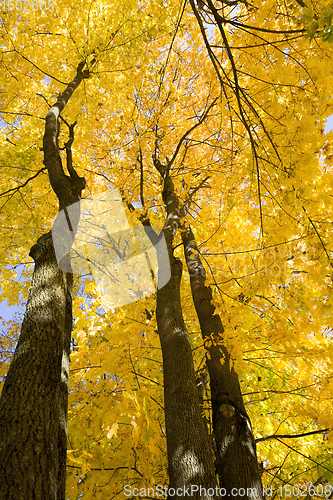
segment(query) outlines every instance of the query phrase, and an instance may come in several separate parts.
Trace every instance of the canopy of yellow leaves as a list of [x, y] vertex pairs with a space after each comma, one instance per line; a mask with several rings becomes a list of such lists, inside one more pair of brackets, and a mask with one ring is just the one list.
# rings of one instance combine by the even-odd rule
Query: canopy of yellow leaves
[[[127, 213], [129, 224], [139, 225], [139, 215], [148, 211], [153, 224], [161, 228], [165, 217], [159, 175], [153, 167], [152, 157], [158, 140], [161, 160], [173, 160], [171, 173], [181, 201], [206, 177], [210, 177], [195, 196], [187, 220], [194, 230], [217, 308], [225, 328], [225, 338], [241, 380], [246, 406], [252, 420], [259, 457], [269, 463], [263, 477], [264, 485], [304, 484], [308, 481], [333, 482], [332, 444], [327, 432], [298, 439], [262, 439], [272, 435], [298, 434], [333, 427], [332, 380], [332, 311], [333, 133], [324, 134], [325, 119], [333, 113], [332, 84], [332, 47], [323, 40], [305, 38], [302, 8], [297, 1], [263, 0], [259, 6], [249, 2], [228, 6], [216, 1], [223, 23], [225, 39], [207, 8], [203, 7], [200, 27], [191, 7], [172, 0], [121, 1], [46, 0], [28, 11], [4, 8], [0, 15], [1, 74], [0, 79], [0, 112], [1, 220], [3, 229], [0, 244], [2, 298], [13, 304], [26, 298], [32, 261], [26, 255], [40, 234], [49, 230], [58, 207], [42, 162], [43, 123], [48, 107], [71, 79], [80, 60], [86, 60], [92, 76], [77, 89], [62, 116], [69, 123], [78, 122], [72, 157], [79, 174], [88, 180], [84, 198], [116, 187], [136, 210]], [[90, 275], [76, 278], [69, 418], [68, 493], [69, 499], [122, 498], [124, 485], [168, 484], [164, 427], [162, 361], [154, 314], [155, 296], [106, 312]], [[205, 353], [190, 293], [189, 277], [184, 272], [182, 290], [183, 309], [191, 339], [196, 369], [202, 368]], [[13, 347], [14, 337], [9, 326], [1, 340], [4, 352]], [[329, 5], [325, 0], [311, 1], [314, 14]], [[68, 128], [62, 123], [60, 146], [66, 141]], [[17, 279], [16, 268], [23, 262], [25, 267]], [[183, 259], [181, 244], [175, 253]], [[206, 120], [194, 128], [205, 112]]]

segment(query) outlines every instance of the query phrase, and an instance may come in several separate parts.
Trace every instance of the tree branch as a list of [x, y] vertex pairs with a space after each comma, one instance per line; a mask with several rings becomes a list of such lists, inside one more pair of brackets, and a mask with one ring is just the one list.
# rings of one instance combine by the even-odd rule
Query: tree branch
[[64, 92], [59, 95], [56, 103], [51, 107], [46, 116], [46, 120], [45, 131], [43, 139], [44, 164], [47, 168], [51, 185], [59, 201], [59, 211], [74, 203], [80, 199], [82, 190], [85, 188], [85, 180], [77, 175], [71, 163], [71, 146], [74, 139], [74, 128], [75, 124], [69, 126], [70, 132], [70, 138], [66, 145], [67, 157], [70, 177], [66, 176], [63, 169], [60, 155], [58, 142], [59, 128], [59, 118], [62, 111], [75, 90], [79, 86], [83, 79], [89, 77], [89, 70], [82, 70], [86, 63], [83, 61], [78, 65], [76, 77], [69, 83]]
[[5, 195], [14, 191], [17, 191], [26, 186], [29, 182], [35, 178], [42, 172], [46, 170], [46, 167], [43, 167], [36, 172], [36, 174], [29, 178], [22, 184], [20, 184], [20, 185], [10, 189], [0, 194], [0, 198], [1, 197]]
[[273, 439], [277, 439], [288, 438], [288, 439], [299, 438], [311, 435], [320, 434], [329, 432], [329, 428], [324, 428], [326, 429], [322, 429], [305, 433], [297, 434], [275, 434], [260, 438], [256, 439], [256, 443], [265, 441]]

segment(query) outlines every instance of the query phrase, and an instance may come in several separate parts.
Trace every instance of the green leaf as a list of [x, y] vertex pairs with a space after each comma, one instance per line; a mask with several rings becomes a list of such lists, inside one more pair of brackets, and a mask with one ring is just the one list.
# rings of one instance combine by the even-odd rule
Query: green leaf
[[311, 23], [313, 19], [314, 16], [313, 11], [312, 5], [309, 6], [311, 7], [308, 7], [304, 8], [302, 17], [307, 23]]
[[322, 40], [329, 43], [333, 43], [333, 28], [332, 24], [329, 28], [325, 28], [322, 32], [321, 30], [320, 36]]
[[305, 38], [309, 38], [310, 42], [313, 39], [316, 33], [319, 26], [319, 23], [316, 21], [314, 19], [308, 27], [308, 30], [306, 35]]
[[321, 26], [322, 27], [326, 25], [329, 26], [332, 24], [332, 20], [333, 12], [331, 8], [332, 7], [326, 6], [322, 7], [321, 16], [319, 20], [319, 26]]

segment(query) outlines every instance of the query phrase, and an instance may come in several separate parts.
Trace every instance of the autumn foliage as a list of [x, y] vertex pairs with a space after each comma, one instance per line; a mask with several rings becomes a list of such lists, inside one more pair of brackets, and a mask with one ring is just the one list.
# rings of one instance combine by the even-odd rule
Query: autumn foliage
[[[90, 78], [84, 78], [63, 111], [59, 139], [60, 150], [68, 139], [68, 126], [77, 121], [73, 146], [73, 166], [86, 181], [83, 200], [117, 188], [130, 226], [140, 226], [148, 217], [151, 225], [162, 230], [166, 220], [165, 184], [157, 163], [167, 165], [179, 206], [187, 206], [173, 239], [174, 256], [184, 262], [180, 288], [182, 312], [189, 336], [196, 376], [204, 372], [210, 345], [221, 344], [229, 354], [240, 382], [244, 404], [252, 425], [264, 487], [278, 493], [284, 485], [333, 485], [332, 329], [331, 324], [333, 276], [332, 245], [333, 197], [333, 132], [324, 133], [326, 118], [333, 113], [332, 88], [332, 4], [324, 0], [298, 1], [226, 2], [209, 0], [202, 2], [150, 1], [92, 2], [56, 0], [53, 10], [39, 8], [28, 12], [4, 9], [0, 17], [1, 72], [0, 79], [0, 199], [2, 230], [0, 251], [2, 298], [10, 304], [23, 304], [27, 297], [32, 269], [29, 249], [50, 228], [59, 208], [43, 160], [43, 136], [47, 111], [74, 76], [79, 63], [84, 61]], [[108, 307], [90, 272], [74, 273], [72, 350], [71, 354], [68, 425], [67, 495], [68, 499], [123, 498], [125, 485], [143, 487], [168, 484], [163, 388], [163, 361], [156, 320], [156, 293], [119, 307]], [[213, 304], [224, 328], [219, 337], [203, 338], [193, 299], [181, 232], [191, 227], [197, 247], [189, 259], [199, 256], [206, 274], [205, 286], [211, 288]], [[1, 379], [5, 378], [18, 335], [18, 323], [4, 323], [1, 329]], [[213, 429], [209, 383], [204, 393], [203, 414], [210, 437]]]

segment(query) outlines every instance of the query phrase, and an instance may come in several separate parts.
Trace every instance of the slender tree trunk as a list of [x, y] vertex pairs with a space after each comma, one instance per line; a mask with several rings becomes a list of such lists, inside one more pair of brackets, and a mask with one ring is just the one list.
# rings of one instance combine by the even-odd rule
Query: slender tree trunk
[[[252, 433], [251, 422], [245, 409], [238, 377], [231, 363], [230, 354], [225, 346], [221, 342], [224, 329], [220, 316], [215, 313], [215, 308], [212, 303], [212, 292], [210, 287], [205, 286], [206, 274], [200, 258], [194, 236], [191, 229], [182, 231], [182, 237], [189, 274], [193, 299], [200, 325], [203, 339], [208, 339], [205, 343], [207, 352], [207, 366], [210, 378], [212, 408], [213, 428], [216, 447], [216, 466], [219, 478], [220, 488], [226, 488], [227, 495], [237, 498], [256, 500], [263, 499], [261, 478], [257, 461], [255, 441]], [[241, 488], [240, 494], [234, 493]], [[231, 494], [233, 488], [237, 489]], [[210, 339], [214, 339], [213, 343]]]
[[[163, 198], [167, 211], [167, 216], [163, 231], [166, 242], [171, 272], [171, 278], [168, 283], [157, 290], [157, 307], [156, 311], [158, 331], [161, 344], [163, 359], [164, 389], [164, 402], [168, 460], [169, 488], [176, 490], [170, 492], [170, 498], [175, 499], [189, 498], [206, 500], [215, 498], [217, 483], [213, 463], [212, 450], [210, 445], [206, 428], [202, 418], [195, 376], [191, 346], [183, 317], [180, 296], [180, 287], [182, 272], [182, 264], [180, 260], [174, 257], [172, 244], [174, 236], [179, 226], [181, 218], [181, 210], [178, 206], [178, 198], [174, 191], [173, 182], [166, 168], [159, 165], [158, 169], [164, 180]], [[159, 256], [159, 274], [164, 272], [163, 266], [165, 257]], [[149, 227], [149, 221], [145, 220], [143, 224]], [[148, 228], [146, 228], [148, 236], [152, 237]]]
[[[69, 253], [79, 220], [79, 200], [86, 181], [77, 175], [72, 165], [71, 146], [74, 139], [74, 124], [69, 127], [70, 137], [66, 145], [68, 177], [64, 173], [58, 147], [59, 116], [74, 91], [83, 79], [89, 76], [88, 70], [82, 71], [85, 63], [80, 63], [75, 77], [47, 113], [43, 143], [44, 163], [47, 168], [51, 185], [58, 198], [60, 210], [64, 210], [67, 219], [59, 217], [56, 234], [61, 235], [66, 251], [62, 253], [61, 270], [58, 265], [51, 232], [40, 237], [29, 253], [36, 263], [20, 337], [6, 379], [0, 399], [0, 500], [65, 500], [67, 433], [67, 410], [70, 342], [72, 326], [72, 278]], [[67, 220], [69, 228], [61, 227], [59, 220]], [[71, 221], [66, 208], [74, 204], [75, 208], [70, 211]]]
[[[214, 488], [217, 484], [214, 472], [211, 448], [209, 444], [207, 432], [202, 418], [195, 378], [191, 346], [183, 318], [180, 300], [180, 286], [182, 271], [181, 261], [171, 256], [171, 279], [157, 294], [157, 322], [163, 357], [164, 389], [164, 402], [168, 458], [168, 467], [170, 482], [169, 488], [186, 488], [197, 485], [207, 489]], [[192, 499], [203, 499], [214, 498], [214, 493], [201, 493], [193, 490]]]

